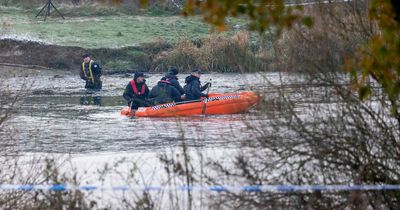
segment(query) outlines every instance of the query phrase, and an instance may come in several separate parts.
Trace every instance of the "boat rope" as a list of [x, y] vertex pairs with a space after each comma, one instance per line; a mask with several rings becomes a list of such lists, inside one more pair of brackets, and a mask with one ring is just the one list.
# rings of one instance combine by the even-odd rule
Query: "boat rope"
[[[186, 104], [197, 102], [201, 102], [202, 100], [198, 99], [200, 100], [185, 101], [176, 103], [173, 103], [175, 102], [169, 103], [158, 105], [152, 106], [151, 108], [152, 110], [156, 110], [173, 107], [177, 105]], [[215, 96], [204, 99], [205, 100], [208, 102], [214, 101], [225, 100], [238, 99], [242, 96], [238, 95], [223, 95], [219, 96]]]
[[0, 190], [29, 191], [36, 191], [40, 190], [45, 191], [71, 191], [75, 190], [86, 191], [203, 191], [226, 192], [270, 192], [281, 193], [300, 192], [333, 191], [375, 191], [400, 190], [400, 185], [260, 185], [238, 186], [224, 186], [220, 185], [210, 186], [110, 186], [112, 187], [88, 185], [82, 186], [61, 184], [47, 185], [33, 185], [25, 184], [27, 185], [9, 184], [0, 184]]

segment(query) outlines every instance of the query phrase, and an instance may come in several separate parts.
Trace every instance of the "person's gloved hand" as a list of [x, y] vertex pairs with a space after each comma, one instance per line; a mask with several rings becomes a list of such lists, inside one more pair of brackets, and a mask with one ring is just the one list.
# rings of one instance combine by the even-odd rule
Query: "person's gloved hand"
[[130, 101], [130, 103], [138, 103], [139, 102], [136, 98], [132, 98]]
[[211, 87], [211, 83], [209, 82], [206, 83], [207, 88]]
[[147, 99], [145, 99], [144, 102], [145, 105], [148, 106], [152, 106], [152, 101], [151, 101]]

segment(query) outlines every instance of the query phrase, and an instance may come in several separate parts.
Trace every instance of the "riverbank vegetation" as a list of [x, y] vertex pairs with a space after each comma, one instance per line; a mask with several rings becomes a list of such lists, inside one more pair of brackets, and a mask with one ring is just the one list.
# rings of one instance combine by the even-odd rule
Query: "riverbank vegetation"
[[[400, 140], [398, 113], [393, 107], [397, 104], [398, 93], [390, 88], [398, 87], [397, 60], [382, 62], [394, 55], [399, 56], [398, 45], [399, 36], [384, 36], [384, 34], [399, 34], [399, 21], [396, 22], [396, 11], [389, 0], [382, 4], [372, 1], [353, 1], [348, 3], [326, 4], [319, 4], [308, 14], [313, 17], [314, 23], [310, 30], [298, 24], [283, 33], [283, 37], [274, 42], [274, 47], [278, 69], [284, 73], [295, 74], [300, 72], [304, 81], [295, 87], [284, 83], [274, 86], [280, 93], [276, 96], [268, 95], [262, 110], [269, 118], [257, 125], [248, 121], [249, 129], [253, 129], [256, 137], [253, 141], [243, 140], [243, 153], [234, 157], [235, 170], [218, 161], [209, 164], [219, 172], [219, 177], [235, 178], [251, 185], [287, 184], [306, 185], [369, 185], [400, 184], [399, 144]], [[343, 209], [349, 208], [358, 209], [378, 208], [387, 209], [398, 209], [400, 203], [398, 191], [369, 191], [337, 192], [319, 192], [289, 193], [284, 195], [277, 193], [250, 194], [238, 196], [234, 193], [227, 195], [227, 199], [218, 200], [231, 208], [258, 208]], [[352, 75], [345, 72], [351, 64], [347, 63], [350, 59], [363, 60], [355, 67], [350, 67]], [[354, 83], [354, 80], [367, 82], [369, 89]], [[385, 15], [376, 12], [385, 10]], [[368, 15], [373, 15], [376, 19], [370, 19]], [[389, 75], [393, 76], [393, 80], [387, 79]], [[209, 178], [216, 182], [220, 180]]]

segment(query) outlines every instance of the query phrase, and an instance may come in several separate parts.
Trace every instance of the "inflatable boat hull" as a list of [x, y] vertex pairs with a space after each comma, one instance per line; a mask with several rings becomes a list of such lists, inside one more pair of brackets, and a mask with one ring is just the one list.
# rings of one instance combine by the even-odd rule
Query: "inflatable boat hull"
[[162, 104], [150, 107], [141, 107], [134, 113], [127, 107], [121, 110], [121, 115], [140, 117], [163, 117], [186, 116], [199, 115], [203, 114], [212, 115], [216, 115], [231, 114], [242, 113], [246, 111], [250, 108], [255, 105], [259, 102], [260, 98], [256, 93], [252, 92], [241, 92], [239, 93], [211, 94], [209, 94], [209, 99], [202, 99], [202, 101], [189, 103], [172, 103]]

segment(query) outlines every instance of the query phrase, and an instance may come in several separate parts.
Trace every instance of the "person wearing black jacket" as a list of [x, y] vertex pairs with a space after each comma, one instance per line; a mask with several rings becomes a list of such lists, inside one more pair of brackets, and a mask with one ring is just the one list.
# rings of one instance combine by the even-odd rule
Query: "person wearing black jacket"
[[172, 102], [176, 102], [180, 101], [181, 95], [179, 91], [165, 78], [167, 77], [163, 77], [158, 83], [156, 86], [154, 86], [150, 92], [149, 96], [150, 100], [154, 105]]
[[85, 88], [88, 89], [95, 89], [100, 90], [102, 87], [102, 82], [100, 78], [102, 73], [102, 69], [100, 65], [89, 57], [91, 56], [87, 53], [83, 55], [83, 62], [81, 66], [80, 75], [81, 79], [85, 80], [86, 81]]
[[186, 84], [184, 88], [185, 92], [185, 99], [188, 100], [197, 100], [201, 98], [202, 97], [207, 97], [208, 99], [208, 95], [201, 92], [203, 91], [207, 89], [207, 88], [211, 86], [211, 83], [207, 83], [203, 86], [201, 86], [200, 79], [200, 70], [198, 69], [193, 69], [190, 76], [186, 77], [185, 82]]
[[149, 93], [150, 92], [148, 87], [145, 83], [144, 74], [140, 72], [138, 72], [134, 74], [134, 79], [130, 81], [128, 85], [127, 85], [123, 94], [124, 100], [125, 98], [128, 102], [128, 106], [129, 106], [133, 109], [138, 109], [138, 107], [142, 107], [149, 106], [149, 102], [147, 100]]
[[174, 68], [171, 68], [167, 73], [165, 76], [166, 80], [170, 82], [170, 84], [176, 88], [182, 96], [185, 93], [183, 88], [180, 84], [178, 80], [177, 75], [179, 73], [178, 69]]

